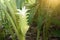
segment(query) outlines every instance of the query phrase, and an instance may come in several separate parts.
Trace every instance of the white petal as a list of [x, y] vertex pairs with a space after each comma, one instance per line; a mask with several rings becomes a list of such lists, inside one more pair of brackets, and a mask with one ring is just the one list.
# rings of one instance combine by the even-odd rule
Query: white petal
[[23, 9], [22, 10], [18, 9], [16, 10], [19, 12], [18, 15], [20, 12], [21, 15], [26, 16], [26, 14], [25, 14], [28, 10], [28, 8], [27, 10], [25, 6], [21, 8]]

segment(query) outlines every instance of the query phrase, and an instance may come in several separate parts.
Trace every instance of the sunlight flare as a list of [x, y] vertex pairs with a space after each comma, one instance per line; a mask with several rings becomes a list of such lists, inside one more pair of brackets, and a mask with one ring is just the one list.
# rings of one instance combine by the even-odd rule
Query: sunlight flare
[[47, 0], [45, 1], [47, 5], [53, 7], [54, 8], [58, 5], [60, 4], [60, 0]]

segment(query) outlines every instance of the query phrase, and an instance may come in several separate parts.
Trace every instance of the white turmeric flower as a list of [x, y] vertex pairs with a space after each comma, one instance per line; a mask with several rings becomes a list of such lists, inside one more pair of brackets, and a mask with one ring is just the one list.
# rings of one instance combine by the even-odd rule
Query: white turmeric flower
[[18, 13], [16, 14], [21, 14], [22, 16], [26, 16], [26, 14], [25, 13], [29, 10], [24, 7], [26, 6], [22, 7], [22, 10], [18, 9], [17, 8]]

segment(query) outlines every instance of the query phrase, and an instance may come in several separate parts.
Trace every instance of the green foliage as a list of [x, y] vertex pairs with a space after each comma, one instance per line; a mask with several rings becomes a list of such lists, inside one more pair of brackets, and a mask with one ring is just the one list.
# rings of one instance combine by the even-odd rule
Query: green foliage
[[[1, 37], [0, 35], [0, 40], [5, 40], [2, 38], [5, 38], [5, 36], [11, 34], [10, 36], [12, 36], [11, 39], [14, 40], [18, 40], [16, 39], [21, 40], [25, 40], [26, 34], [29, 28], [29, 26], [30, 25], [34, 23], [32, 22], [35, 22], [37, 26], [36, 25], [37, 29], [37, 36], [36, 40], [40, 40], [39, 37], [40, 39], [41, 30], [41, 28], [43, 33], [42, 37], [43, 35], [43, 40], [48, 40], [49, 35], [49, 31], [48, 31], [50, 28], [51, 24], [54, 24], [60, 26], [60, 20], [54, 17], [55, 16], [57, 16], [52, 14], [55, 14], [54, 10], [57, 12], [56, 14], [59, 14], [59, 11], [56, 10], [58, 10], [57, 7], [54, 9], [52, 7], [46, 6], [45, 2], [41, 0], [0, 0], [0, 33]], [[55, 31], [49, 30], [52, 31], [52, 34], [59, 35], [60, 35], [59, 32], [60, 34], [59, 30], [53, 30]], [[26, 6], [26, 10], [25, 8]], [[29, 25], [27, 24], [29, 23]], [[16, 37], [17, 35], [17, 39]], [[32, 3], [31, 4], [31, 2], [32, 2]], [[28, 12], [28, 13], [27, 14], [27, 12]], [[42, 28], [43, 28], [43, 29], [42, 30]], [[6, 38], [6, 40], [7, 40], [7, 39]]]
[[[19, 8], [20, 12], [17, 10], [16, 2], [13, 0], [1, 0], [0, 3], [1, 1], [0, 5], [1, 3], [0, 7], [1, 5], [1, 12], [0, 10], [1, 14], [0, 12], [2, 21], [1, 23], [3, 23], [1, 25], [4, 26], [5, 31], [3, 32], [7, 31], [9, 32], [5, 32], [8, 34], [6, 35], [11, 34], [12, 38], [12, 40], [16, 40], [18, 37], [18, 40], [25, 40], [25, 36], [27, 31], [29, 27], [27, 21], [27, 14], [26, 13], [27, 11], [23, 13], [25, 13], [24, 16], [22, 12], [25, 10], [23, 8], [23, 11], [21, 11]], [[17, 38], [14, 37], [18, 36], [17, 37]], [[19, 12], [19, 16], [18, 14]], [[5, 25], [3, 25], [3, 24], [4, 24]]]

